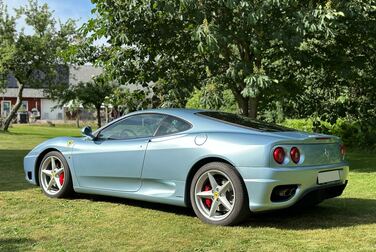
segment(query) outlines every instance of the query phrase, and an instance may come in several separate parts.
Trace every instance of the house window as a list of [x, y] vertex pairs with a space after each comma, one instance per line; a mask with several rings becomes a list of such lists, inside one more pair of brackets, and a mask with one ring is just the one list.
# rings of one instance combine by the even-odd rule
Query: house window
[[11, 101], [1, 101], [1, 116], [4, 117], [8, 116], [11, 110]]
[[26, 111], [28, 111], [28, 101], [22, 101], [22, 103], [19, 111], [21, 112]]

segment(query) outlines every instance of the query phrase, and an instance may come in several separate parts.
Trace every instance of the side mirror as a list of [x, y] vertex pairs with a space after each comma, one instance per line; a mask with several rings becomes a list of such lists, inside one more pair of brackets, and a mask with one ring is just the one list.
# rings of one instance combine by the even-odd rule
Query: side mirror
[[89, 126], [85, 126], [87, 127], [82, 128], [81, 133], [83, 136], [86, 136], [90, 138], [90, 139], [94, 139], [94, 135], [92, 133], [92, 128]]

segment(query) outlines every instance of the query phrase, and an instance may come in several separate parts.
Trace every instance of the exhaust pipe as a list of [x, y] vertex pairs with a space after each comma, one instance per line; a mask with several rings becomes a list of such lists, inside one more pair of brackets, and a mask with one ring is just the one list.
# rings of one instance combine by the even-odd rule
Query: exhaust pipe
[[287, 189], [283, 189], [279, 191], [278, 195], [282, 197], [289, 197], [295, 194], [295, 190], [297, 189], [294, 188], [285, 188]]
[[281, 186], [276, 186], [273, 190], [271, 196], [271, 201], [275, 202], [279, 202], [288, 200], [295, 195], [297, 187], [297, 185], [279, 185]]

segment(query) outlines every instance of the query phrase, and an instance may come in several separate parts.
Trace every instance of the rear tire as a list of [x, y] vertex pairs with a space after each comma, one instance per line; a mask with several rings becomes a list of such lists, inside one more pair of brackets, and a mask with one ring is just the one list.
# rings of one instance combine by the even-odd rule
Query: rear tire
[[71, 175], [68, 163], [64, 157], [60, 152], [56, 151], [51, 151], [45, 155], [40, 165], [39, 170], [39, 184], [43, 191], [48, 197], [55, 198], [64, 198], [70, 196], [73, 192], [73, 187]]
[[201, 167], [193, 177], [190, 189], [190, 198], [194, 212], [203, 221], [210, 224], [221, 225], [234, 225], [242, 221], [249, 216], [248, 200], [248, 196], [242, 179], [236, 170], [230, 164], [219, 162], [211, 162]]

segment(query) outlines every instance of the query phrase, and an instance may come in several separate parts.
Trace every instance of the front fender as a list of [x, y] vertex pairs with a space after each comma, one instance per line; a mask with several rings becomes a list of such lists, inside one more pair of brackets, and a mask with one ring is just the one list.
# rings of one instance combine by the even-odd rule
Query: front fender
[[[71, 158], [72, 150], [74, 143], [78, 138], [68, 137], [60, 137], [47, 140], [38, 145], [29, 152], [24, 158], [24, 166], [25, 178], [29, 183], [33, 184], [38, 185], [38, 171], [39, 163], [44, 155], [49, 152], [54, 150], [60, 152], [64, 156], [67, 161], [70, 168], [72, 169], [72, 165]], [[76, 179], [71, 169], [71, 174], [74, 186], [76, 183]]]

